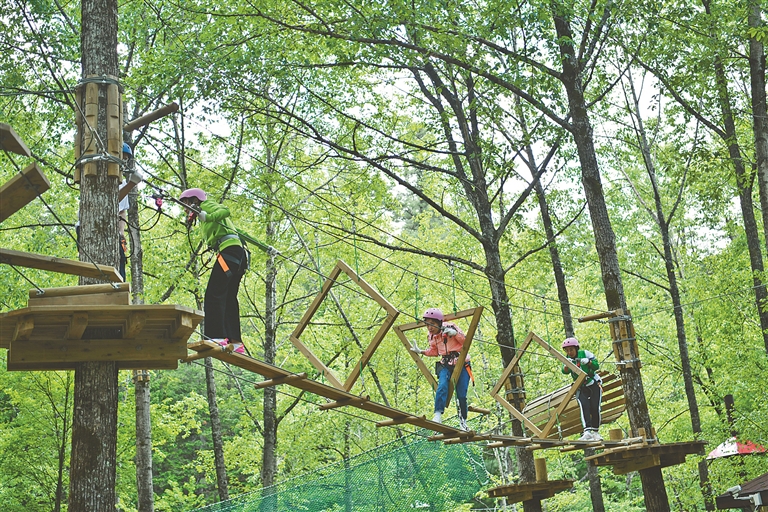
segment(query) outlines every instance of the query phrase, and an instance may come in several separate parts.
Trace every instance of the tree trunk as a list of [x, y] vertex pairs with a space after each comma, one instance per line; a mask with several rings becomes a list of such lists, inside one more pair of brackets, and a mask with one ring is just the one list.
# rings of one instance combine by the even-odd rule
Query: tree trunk
[[[277, 468], [277, 431], [278, 430], [276, 388], [271, 386], [264, 389], [263, 406], [263, 442], [261, 475], [262, 485], [265, 489], [273, 486]], [[276, 357], [276, 341], [277, 333], [276, 310], [276, 281], [277, 269], [274, 253], [270, 252], [267, 256], [265, 272], [265, 282], [264, 341], [263, 345], [264, 355], [264, 361], [269, 364], [274, 364]], [[271, 220], [271, 208], [267, 212], [266, 233], [267, 243], [271, 243], [274, 233], [274, 224]], [[273, 507], [264, 509], [272, 511], [276, 509], [276, 502]], [[273, 498], [269, 498], [272, 504]]]
[[[701, 438], [702, 431], [699, 410], [694, 387], [684, 320], [682, 302], [677, 280], [677, 275], [670, 234], [670, 219], [668, 220], [664, 211], [654, 164], [645, 131], [639, 103], [633, 81], [630, 75], [630, 85], [633, 101], [633, 106], [637, 122], [636, 131], [654, 199], [655, 215], [653, 216], [662, 238], [664, 262], [669, 286], [669, 293], [672, 301], [685, 391], [689, 407], [692, 429], [697, 439]], [[700, 461], [699, 466], [700, 484], [705, 504], [706, 510], [715, 510], [708, 473], [708, 467], [706, 461]]]
[[[500, 257], [498, 246], [492, 246], [484, 245], [486, 261], [486, 274], [491, 291], [493, 308], [497, 331], [496, 340], [500, 347], [504, 368], [514, 358], [515, 341], [508, 295], [505, 284], [504, 273]], [[523, 447], [516, 447], [515, 450], [521, 482], [536, 482], [533, 452], [527, 450]], [[524, 512], [541, 512], [541, 503], [538, 499], [523, 502]], [[517, 436], [524, 436], [522, 424], [519, 420], [512, 418], [512, 435]]]
[[229, 499], [228, 486], [228, 481], [224, 458], [222, 434], [219, 414], [216, 395], [216, 387], [212, 359], [208, 356], [205, 360], [205, 369], [207, 389], [207, 399], [209, 407], [209, 412], [211, 424], [211, 432], [214, 455], [215, 470], [217, 479], [218, 492], [220, 501], [224, 501]]
[[[764, 45], [753, 36], [749, 41], [749, 57], [751, 84], [751, 97], [753, 121], [753, 129], [759, 193], [763, 222], [763, 228], [766, 245], [768, 250], [768, 109], [766, 101], [765, 58]], [[761, 0], [750, 0], [748, 22], [750, 28], [762, 28], [761, 11]], [[764, 343], [768, 352], [768, 337], [764, 336]]]
[[[136, 411], [135, 415], [136, 429], [136, 454], [135, 458], [137, 486], [137, 512], [154, 512], [153, 466], [151, 429], [149, 372], [145, 370], [135, 370], [133, 374]], [[138, 198], [138, 191], [135, 187], [129, 194], [128, 222], [132, 304], [144, 304], [143, 261], [143, 252], [139, 227]]]
[[[627, 310], [621, 279], [614, 234], [607, 211], [595, 151], [591, 125], [583, 93], [581, 68], [573, 49], [573, 36], [569, 22], [557, 10], [557, 6], [553, 4], [553, 15], [562, 57], [562, 82], [567, 92], [572, 123], [571, 131], [578, 152], [582, 174], [582, 181], [590, 213], [600, 265], [608, 310]], [[628, 415], [634, 435], [641, 426], [648, 433], [652, 432], [650, 418], [639, 368], [621, 367], [620, 372], [623, 381]], [[665, 512], [670, 510], [665, 486], [660, 466], [640, 471], [646, 509], [652, 512]]]
[[[118, 377], [116, 362], [90, 362], [76, 364], [70, 472], [69, 511], [86, 510], [90, 512], [115, 511]], [[107, 161], [101, 160], [96, 163], [97, 171], [95, 176], [82, 176], [81, 183], [80, 224], [81, 222], [79, 249], [81, 260], [114, 266], [118, 265], [117, 206], [117, 179], [107, 175]], [[117, 77], [117, 2], [113, 0], [82, 0], [81, 5], [81, 28], [82, 78], [92, 75]], [[96, 131], [102, 144], [107, 140], [107, 84], [99, 84]], [[99, 280], [80, 278], [80, 284], [91, 284]]]

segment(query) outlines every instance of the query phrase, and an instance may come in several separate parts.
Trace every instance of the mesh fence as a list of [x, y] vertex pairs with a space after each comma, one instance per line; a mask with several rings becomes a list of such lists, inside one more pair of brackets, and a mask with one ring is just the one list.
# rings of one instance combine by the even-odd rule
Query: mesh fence
[[201, 512], [222, 512], [226, 511], [251, 512], [303, 511], [322, 512], [370, 512], [412, 510], [439, 511], [454, 510], [461, 504], [469, 503], [488, 482], [488, 476], [483, 459], [482, 447], [472, 444], [447, 444], [427, 441], [425, 437], [434, 433], [426, 431], [387, 444], [343, 462], [326, 467], [313, 473], [197, 510]]

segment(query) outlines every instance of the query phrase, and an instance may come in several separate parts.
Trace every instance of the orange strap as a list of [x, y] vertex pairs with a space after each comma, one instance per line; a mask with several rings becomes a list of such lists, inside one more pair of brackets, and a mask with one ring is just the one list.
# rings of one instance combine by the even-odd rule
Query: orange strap
[[217, 256], [217, 260], [225, 273], [228, 274], [231, 272], [226, 262], [221, 253], [220, 252]]
[[469, 362], [465, 362], [465, 368], [466, 368], [473, 385], [474, 386], [475, 385], [475, 381], [471, 367], [470, 363]]
[[120, 242], [122, 249], [122, 250], [125, 254], [127, 251], [127, 242], [125, 238], [121, 238]]

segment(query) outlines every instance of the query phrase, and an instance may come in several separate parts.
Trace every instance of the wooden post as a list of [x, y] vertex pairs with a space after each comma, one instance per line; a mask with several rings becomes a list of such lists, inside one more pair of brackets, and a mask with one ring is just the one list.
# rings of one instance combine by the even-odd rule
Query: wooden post
[[536, 482], [547, 482], [548, 480], [546, 461], [546, 459], [542, 458], [535, 458], [534, 461], [535, 466]]
[[609, 439], [612, 441], [621, 441], [623, 438], [623, 431], [619, 428], [615, 428], [617, 429], [610, 429], [609, 432]]

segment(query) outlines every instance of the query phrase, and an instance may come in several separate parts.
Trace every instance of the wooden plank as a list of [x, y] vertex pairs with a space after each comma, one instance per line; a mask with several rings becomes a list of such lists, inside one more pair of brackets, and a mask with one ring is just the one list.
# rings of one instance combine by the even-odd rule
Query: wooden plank
[[42, 295], [37, 289], [29, 290], [28, 295], [30, 299], [44, 297], [55, 297], [78, 296], [92, 294], [117, 294], [130, 291], [130, 284], [125, 282], [119, 282], [121, 283], [83, 285], [64, 287], [48, 288], [44, 288]]
[[72, 315], [69, 326], [65, 335], [64, 338], [68, 340], [76, 340], [81, 338], [88, 324], [88, 313], [84, 312], [79, 312]]
[[298, 323], [291, 336], [298, 340], [303, 332], [306, 328], [310, 319], [311, 319], [327, 295], [339, 274], [341, 273], [341, 268], [335, 266], [324, 283], [319, 294], [315, 298], [307, 310]]
[[315, 368], [323, 374], [324, 378], [328, 380], [336, 388], [346, 390], [341, 382], [336, 377], [330, 369], [307, 347], [299, 340], [292, 335], [289, 338], [296, 348], [298, 348], [307, 359], [312, 363]]
[[186, 312], [180, 312], [177, 316], [175, 324], [175, 329], [170, 337], [174, 339], [183, 339], [185, 342], [191, 335], [194, 331], [195, 327], [200, 323], [196, 320], [193, 314]]
[[373, 354], [377, 349], [399, 314], [396, 310], [393, 316], [388, 314], [385, 320], [380, 327], [370, 343], [362, 355], [360, 360], [352, 369], [344, 384], [344, 389], [350, 391], [361, 374], [362, 368], [366, 367], [370, 360]]
[[114, 282], [121, 282], [124, 281], [116, 268], [106, 265], [100, 265], [84, 262], [29, 253], [0, 248], [0, 263], [5, 263], [13, 265], [67, 274], [106, 280]]
[[412, 346], [409, 342], [403, 331], [401, 330], [401, 326], [396, 326], [392, 328], [405, 347], [408, 353], [414, 361], [421, 372], [427, 380], [434, 390], [436, 390], [438, 385], [437, 381], [429, 369], [424, 362], [421, 356], [415, 353], [411, 350]]
[[493, 395], [494, 398], [514, 416], [528, 427], [530, 431], [538, 437], [540, 437], [541, 431], [538, 426], [533, 423], [525, 416], [506, 400], [498, 395]]
[[[9, 361], [7, 367], [7, 371], [68, 371], [75, 370], [80, 363], [72, 362], [38, 363], [15, 363]], [[131, 370], [135, 369], [146, 370], [175, 370], [178, 366], [178, 360], [172, 360], [142, 361], [118, 361], [117, 366], [119, 370]]]
[[2, 222], [29, 203], [38, 196], [50, 188], [50, 183], [40, 169], [33, 163], [26, 167], [20, 174], [16, 174], [8, 181], [0, 187], [0, 222]]
[[[299, 389], [336, 401], [350, 399], [349, 405], [369, 412], [390, 418], [400, 418], [404, 417], [415, 418], [408, 421], [408, 424], [442, 433], [453, 433], [457, 435], [463, 432], [451, 426], [437, 423], [418, 417], [412, 416], [408, 413], [371, 401], [361, 402], [360, 397], [338, 388], [327, 385], [311, 379], [294, 380], [290, 385]], [[187, 347], [197, 351], [207, 350], [211, 356], [228, 363], [259, 374], [267, 378], [285, 377], [294, 373], [245, 355], [217, 350], [211, 350], [217, 346], [209, 341], [202, 341], [192, 344]]]
[[47, 306], [86, 305], [130, 305], [130, 293], [126, 291], [118, 293], [92, 294], [77, 296], [49, 297], [42, 295], [38, 297], [28, 299], [28, 306]]
[[9, 364], [70, 363], [96, 361], [129, 361], [178, 360], [186, 355], [186, 344], [182, 341], [169, 342], [124, 340], [120, 339], [92, 340], [70, 339], [72, 340], [54, 340], [42, 342], [13, 342], [8, 353]]
[[31, 157], [31, 152], [30, 150], [21, 138], [9, 124], [4, 123], [0, 123], [0, 146], [3, 150], [27, 157]]
[[282, 384], [289, 384], [294, 381], [308, 378], [307, 377], [307, 374], [303, 372], [284, 377], [265, 380], [254, 385], [254, 389], [261, 389], [269, 387], [273, 387]]
[[613, 472], [617, 475], [623, 475], [632, 472], [650, 468], [660, 466], [660, 459], [658, 455], [651, 455], [632, 459], [625, 462], [613, 465]]
[[399, 311], [393, 306], [376, 290], [362, 278], [342, 260], [337, 260], [337, 266], [343, 271], [374, 300], [391, 315], [395, 317], [399, 314]]
[[529, 332], [521, 346], [517, 349], [514, 357], [503, 371], [501, 376], [494, 387], [491, 391], [491, 395], [496, 395], [507, 380], [527, 348], [533, 340], [533, 333]]
[[395, 425], [406, 424], [416, 420], [426, 420], [426, 415], [418, 416], [408, 415], [406, 416], [379, 421], [374, 425], [377, 427], [393, 426]]
[[17, 320], [13, 336], [11, 341], [20, 341], [29, 340], [34, 329], [34, 318], [31, 316], [25, 316]]
[[323, 411], [332, 409], [344, 406], [353, 406], [358, 407], [370, 401], [370, 396], [361, 396], [359, 397], [349, 398], [339, 399], [339, 400], [319, 405], [319, 409]]
[[[139, 333], [141, 332], [145, 325], [147, 320], [147, 314], [144, 312], [135, 312], [129, 314], [123, 334], [123, 338], [126, 339], [136, 338]], [[187, 316], [187, 322], [193, 325], [193, 320], [189, 314], [182, 313], [181, 316]], [[194, 331], [194, 324], [192, 327]]]

